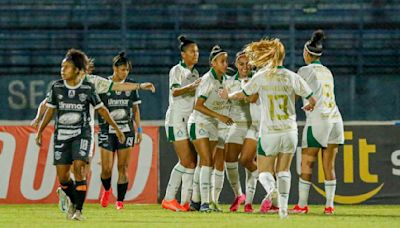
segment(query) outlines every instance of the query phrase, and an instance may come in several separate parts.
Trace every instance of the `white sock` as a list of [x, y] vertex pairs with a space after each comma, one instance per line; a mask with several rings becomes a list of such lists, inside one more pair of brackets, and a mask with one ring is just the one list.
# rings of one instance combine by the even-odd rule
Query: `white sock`
[[184, 167], [178, 162], [175, 166], [171, 172], [170, 177], [167, 188], [166, 193], [164, 199], [168, 201], [175, 199], [176, 195], [177, 192], [181, 184], [182, 176], [185, 171], [186, 168]]
[[334, 199], [336, 187], [336, 180], [329, 180], [331, 181], [325, 180], [325, 184], [326, 200], [326, 207], [333, 207], [334, 205]]
[[195, 169], [192, 169], [186, 168], [186, 172], [182, 175], [182, 180], [181, 199], [181, 204], [190, 203], [191, 195], [192, 197], [193, 187], [193, 178]]
[[254, 197], [254, 196], [256, 189], [257, 182], [258, 176], [258, 170], [256, 170], [252, 172], [247, 169], [246, 170], [246, 197], [245, 204], [252, 204]]
[[201, 168], [198, 166], [196, 166], [195, 171], [193, 177], [193, 183], [192, 201], [198, 203], [201, 201], [200, 194], [200, 172]]
[[271, 173], [269, 172], [261, 172], [259, 175], [259, 181], [262, 185], [267, 193], [267, 194], [271, 192], [275, 189], [275, 179]]
[[202, 166], [200, 172], [200, 188], [201, 200], [201, 204], [208, 203], [210, 202], [210, 180], [212, 169], [212, 167], [204, 166]]
[[277, 173], [277, 179], [279, 196], [278, 197], [279, 207], [280, 211], [285, 211], [287, 212], [289, 196], [290, 191], [291, 179], [291, 175], [290, 171], [283, 171]]
[[210, 201], [213, 201], [214, 203], [214, 190], [213, 192], [215, 182], [214, 177], [214, 168], [211, 172], [210, 177]]
[[239, 175], [238, 166], [238, 162], [225, 162], [225, 169], [227, 174], [227, 178], [235, 195], [235, 197], [237, 197], [243, 194], [242, 192]]
[[212, 201], [216, 203], [220, 202], [219, 201], [219, 197], [223, 187], [224, 179], [224, 171], [221, 171], [214, 169], [213, 174], [213, 179], [211, 180], [213, 188], [212, 189]]
[[[272, 205], [276, 207], [279, 207], [279, 204], [278, 199], [278, 197], [279, 199], [278, 194], [274, 194], [272, 200]], [[277, 187], [277, 182], [275, 182], [275, 187], [274, 185], [275, 189], [279, 189]]]
[[310, 191], [311, 182], [304, 180], [300, 178], [299, 179], [299, 190], [298, 188], [299, 194], [299, 199], [298, 204], [300, 207], [304, 207], [308, 205], [309, 189]]

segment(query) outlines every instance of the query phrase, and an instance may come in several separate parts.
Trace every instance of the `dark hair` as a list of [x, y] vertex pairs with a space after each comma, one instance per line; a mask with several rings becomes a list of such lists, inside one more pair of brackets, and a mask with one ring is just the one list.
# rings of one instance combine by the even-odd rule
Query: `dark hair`
[[219, 45], [215, 45], [212, 49], [210, 53], [209, 60], [210, 63], [219, 55], [223, 53], [227, 53], [226, 51], [222, 49]]
[[314, 31], [310, 40], [306, 42], [305, 46], [304, 46], [308, 53], [315, 56], [321, 56], [323, 51], [323, 47], [322, 42], [325, 38], [325, 34], [324, 34], [323, 30], [318, 30]]
[[186, 38], [185, 36], [181, 35], [178, 38], [178, 40], [180, 43], [179, 47], [181, 52], [187, 51], [186, 50], [187, 46], [191, 44], [196, 44], [195, 42]]
[[113, 66], [117, 67], [123, 65], [127, 65], [129, 70], [133, 69], [132, 68], [132, 65], [130, 60], [126, 57], [126, 55], [124, 51], [123, 51], [118, 54], [118, 55], [113, 58]]
[[88, 71], [89, 67], [90, 66], [94, 68], [93, 62], [91, 62], [91, 61], [83, 51], [75, 49], [69, 49], [66, 54], [65, 57], [66, 61], [69, 61], [73, 63], [75, 67], [79, 69], [79, 70], [83, 70], [86, 72]]

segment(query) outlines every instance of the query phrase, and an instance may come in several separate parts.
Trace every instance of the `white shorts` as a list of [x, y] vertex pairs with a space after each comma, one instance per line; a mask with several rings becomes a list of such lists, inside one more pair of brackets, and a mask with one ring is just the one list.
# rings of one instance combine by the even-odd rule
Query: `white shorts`
[[228, 135], [226, 140], [226, 144], [227, 143], [243, 144], [245, 138], [249, 129], [249, 127], [245, 126], [241, 126], [234, 124], [229, 128]]
[[317, 148], [326, 148], [328, 144], [344, 144], [344, 133], [343, 122], [332, 123], [322, 122], [318, 124], [312, 125], [306, 124], [303, 130], [302, 141], [302, 148], [316, 147]]
[[292, 132], [277, 133], [273, 133], [264, 135], [259, 138], [257, 149], [257, 153], [260, 155], [267, 156], [275, 156], [279, 154], [280, 153], [295, 153], [298, 141], [298, 135], [297, 131], [290, 131]]
[[225, 124], [221, 122], [218, 122], [218, 142], [216, 147], [220, 149], [224, 149], [226, 141], [228, 135], [229, 127]]
[[191, 141], [203, 138], [208, 138], [210, 142], [211, 141], [217, 141], [218, 139], [218, 132], [217, 123], [206, 123], [208, 124], [202, 123], [188, 123], [188, 128], [190, 139]]
[[245, 137], [247, 139], [252, 139], [258, 141], [259, 135], [259, 127], [254, 125], [251, 125], [251, 126], [248, 130]]
[[171, 142], [189, 139], [189, 135], [187, 129], [187, 123], [185, 122], [179, 122], [181, 123], [177, 123], [172, 126], [167, 124], [165, 125], [166, 135], [169, 141]]

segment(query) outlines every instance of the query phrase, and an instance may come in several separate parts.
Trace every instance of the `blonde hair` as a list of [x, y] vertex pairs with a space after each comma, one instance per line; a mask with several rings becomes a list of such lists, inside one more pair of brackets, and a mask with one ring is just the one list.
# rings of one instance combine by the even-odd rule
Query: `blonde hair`
[[273, 39], [262, 39], [259, 41], [248, 44], [244, 50], [246, 54], [249, 58], [249, 63], [257, 68], [261, 68], [265, 66], [270, 66], [268, 67], [274, 68], [278, 66], [285, 56], [285, 50], [284, 46], [279, 39], [275, 38]]

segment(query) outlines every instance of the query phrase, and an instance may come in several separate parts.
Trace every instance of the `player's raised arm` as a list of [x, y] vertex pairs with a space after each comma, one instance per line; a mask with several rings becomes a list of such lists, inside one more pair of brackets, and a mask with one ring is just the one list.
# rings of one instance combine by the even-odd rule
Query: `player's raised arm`
[[147, 90], [152, 91], [153, 94], [155, 91], [155, 86], [151, 82], [139, 83], [126, 82], [124, 83], [115, 83], [113, 84], [111, 89], [115, 91], [124, 91], [139, 90]]

